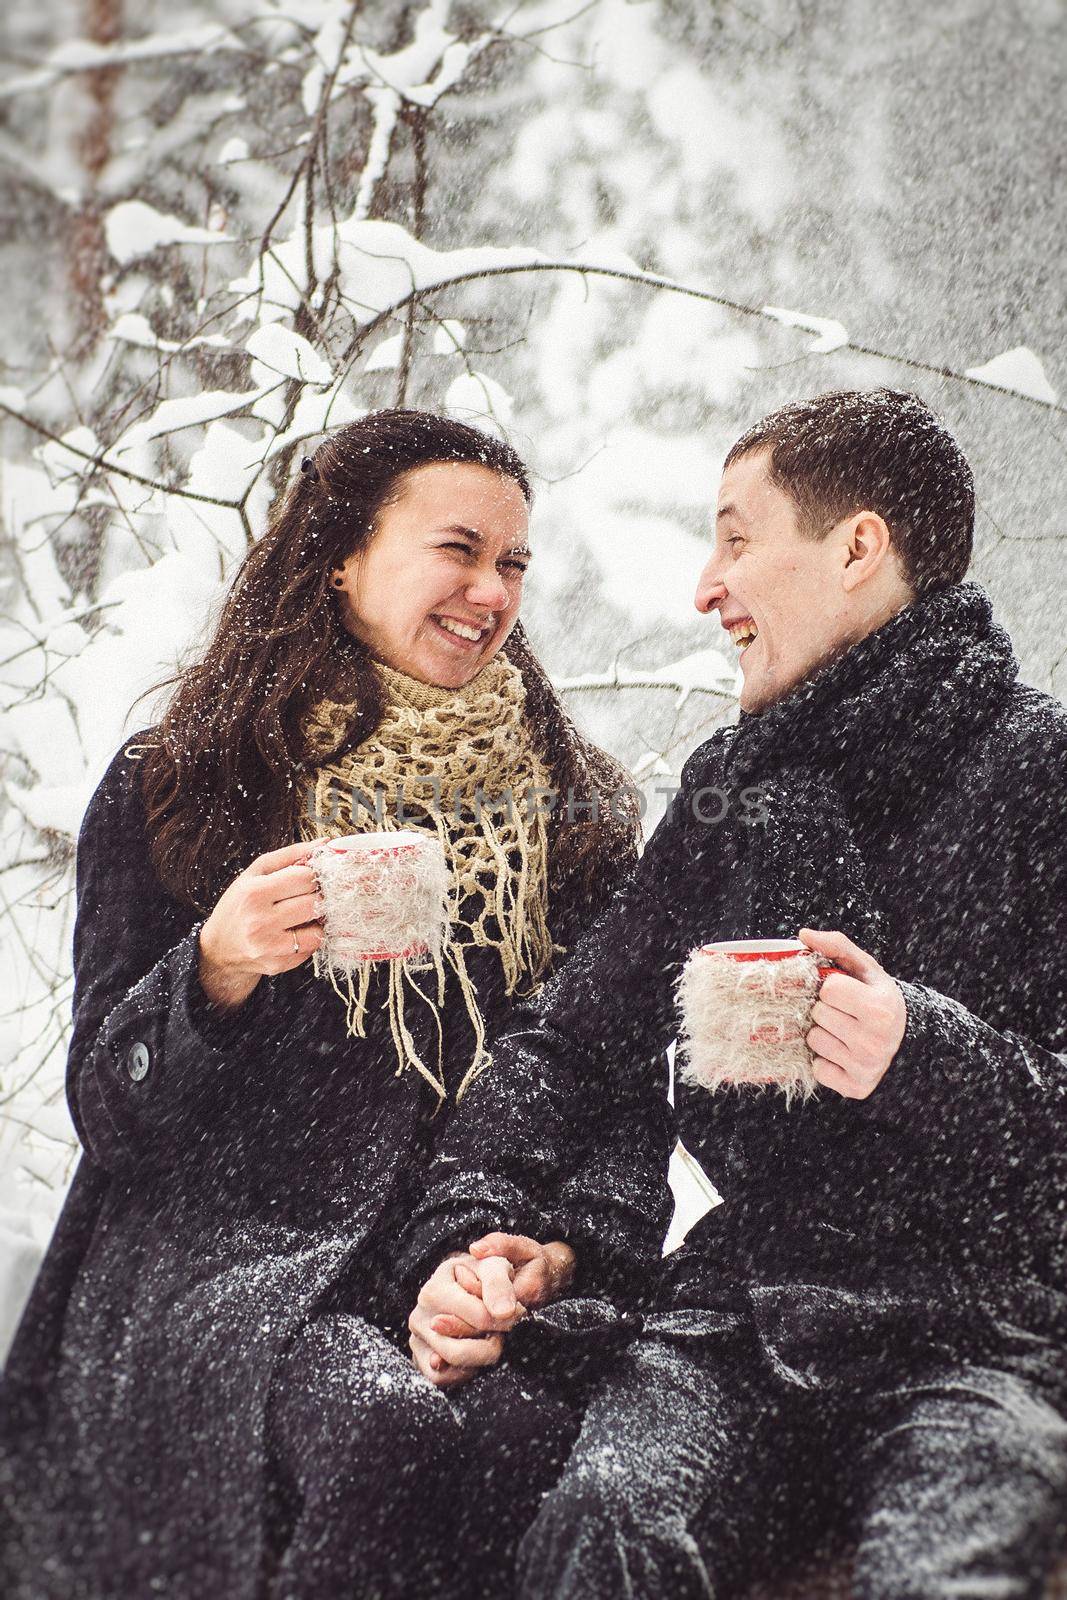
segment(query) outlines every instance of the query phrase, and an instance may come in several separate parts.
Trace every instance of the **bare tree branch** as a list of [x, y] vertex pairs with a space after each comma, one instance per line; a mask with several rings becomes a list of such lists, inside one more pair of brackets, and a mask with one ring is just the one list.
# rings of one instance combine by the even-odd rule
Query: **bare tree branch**
[[[378, 312], [362, 326], [347, 348], [343, 359], [348, 363], [356, 357], [368, 337], [407, 310], [411, 302], [459, 285], [509, 276], [563, 272], [624, 282], [680, 295], [716, 305], [744, 316], [780, 324], [780, 318], [764, 307], [755, 307], [716, 293], [667, 278], [662, 275], [577, 261], [550, 261], [503, 264], [454, 274], [430, 284], [413, 288], [411, 292]], [[869, 356], [972, 386], [993, 395], [1007, 395], [1054, 414], [1067, 415], [1067, 404], [1039, 398], [1014, 389], [988, 383], [951, 368], [849, 340], [827, 354], [841, 350]]]
[[160, 493], [203, 504], [239, 511], [243, 502], [203, 494], [177, 486], [165, 484], [136, 473], [107, 458], [106, 454], [87, 452], [65, 440], [42, 423], [0, 400], [0, 411], [92, 467], [116, 474], [126, 480]]

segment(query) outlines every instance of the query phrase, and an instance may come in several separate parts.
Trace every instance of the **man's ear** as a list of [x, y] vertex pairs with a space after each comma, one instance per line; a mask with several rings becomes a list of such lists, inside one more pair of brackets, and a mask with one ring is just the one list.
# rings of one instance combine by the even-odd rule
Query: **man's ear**
[[876, 513], [865, 511], [854, 516], [846, 526], [846, 560], [842, 581], [846, 590], [853, 590], [866, 581], [881, 567], [891, 553], [892, 543], [889, 529], [883, 518]]

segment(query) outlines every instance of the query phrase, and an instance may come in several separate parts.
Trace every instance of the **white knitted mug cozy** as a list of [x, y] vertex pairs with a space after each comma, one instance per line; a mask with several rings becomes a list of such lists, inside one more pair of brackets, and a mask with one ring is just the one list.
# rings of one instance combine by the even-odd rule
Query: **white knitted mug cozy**
[[690, 954], [676, 987], [682, 1014], [678, 1076], [686, 1083], [712, 1091], [728, 1086], [772, 1086], [785, 1094], [787, 1102], [796, 1096], [807, 1098], [818, 1088], [805, 1036], [811, 1025], [811, 1010], [822, 980], [834, 968], [798, 940], [739, 940], [700, 946]]
[[443, 849], [437, 837], [410, 829], [327, 838], [317, 842], [309, 858], [319, 886], [324, 934], [318, 965], [340, 979], [350, 977], [364, 961], [409, 961], [416, 964], [431, 964], [439, 958], [448, 923], [449, 878]]

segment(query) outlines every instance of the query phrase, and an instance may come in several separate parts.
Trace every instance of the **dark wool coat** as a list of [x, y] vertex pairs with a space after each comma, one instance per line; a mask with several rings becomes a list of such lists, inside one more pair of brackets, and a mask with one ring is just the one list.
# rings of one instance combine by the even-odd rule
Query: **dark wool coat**
[[[343, 1005], [308, 965], [259, 985], [248, 1003], [229, 1019], [207, 1007], [196, 974], [197, 927], [192, 913], [165, 893], [149, 861], [137, 761], [117, 755], [88, 809], [79, 841], [74, 1020], [68, 1072], [69, 1100], [84, 1153], [7, 1363], [0, 1391], [0, 1534], [0, 1591], [10, 1600], [253, 1596], [259, 1586], [265, 1485], [264, 1413], [272, 1372], [295, 1333], [318, 1311], [341, 1308], [375, 1318], [398, 1234], [451, 1112], [411, 1069], [398, 1076], [387, 1016], [372, 1003], [365, 1042], [347, 1036]], [[479, 950], [469, 960], [490, 1039], [511, 1009], [497, 957]], [[446, 1078], [453, 1092], [469, 1063], [473, 1041], [463, 1002], [456, 991], [443, 1009]], [[572, 894], [551, 907], [552, 935], [565, 945], [593, 913]], [[421, 1051], [434, 1048], [429, 1015], [411, 1006], [408, 1019]]]
[[[630, 1308], [624, 1320], [687, 1339], [740, 1323], [754, 1329], [773, 1368], [806, 1386], [852, 1382], [862, 1371], [928, 1354], [1014, 1361], [1062, 1395], [1067, 1307], [1067, 879], [1062, 837], [1067, 765], [1067, 708], [1018, 682], [1010, 645], [979, 587], [967, 583], [917, 601], [770, 710], [717, 733], [686, 762], [681, 790], [629, 882], [533, 1008], [520, 1012], [448, 1135], [404, 1244], [400, 1273], [409, 1296], [444, 1250], [493, 1226], [567, 1238], [555, 1199], [570, 1175], [592, 1159], [600, 1186], [574, 1238], [586, 1287]], [[678, 1029], [673, 989], [688, 951], [715, 938], [790, 935], [801, 926], [842, 930], [874, 954], [899, 983], [908, 1009], [904, 1041], [879, 1087], [864, 1101], [821, 1090], [805, 1104], [757, 1089], [710, 1092], [677, 1084], [677, 1122], [670, 1121], [657, 1054]], [[725, 1196], [656, 1272], [667, 1158], [676, 1129]], [[611, 1322], [613, 1313], [573, 1301], [530, 1319], [511, 1337], [514, 1360], [537, 1334]], [[608, 1106], [620, 1135], [613, 1149], [601, 1127]]]

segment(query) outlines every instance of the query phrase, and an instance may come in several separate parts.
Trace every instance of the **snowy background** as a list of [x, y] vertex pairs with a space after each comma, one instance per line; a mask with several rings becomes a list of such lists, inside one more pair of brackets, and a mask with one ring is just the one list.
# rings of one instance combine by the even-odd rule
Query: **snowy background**
[[723, 453], [744, 426], [782, 401], [835, 386], [914, 387], [945, 414], [976, 468], [979, 496], [977, 577], [988, 586], [1034, 685], [1065, 693], [1063, 494], [1067, 473], [1062, 253], [1067, 12], [1059, 0], [820, 0], [285, 0], [12, 1], [6, 9], [0, 72], [0, 523], [0, 914], [0, 1352], [4, 1347], [77, 1159], [61, 1085], [68, 1016], [73, 841], [86, 800], [119, 739], [151, 718], [132, 703], [201, 640], [224, 584], [308, 438], [375, 405], [417, 403], [505, 429], [537, 473], [534, 564], [525, 612], [532, 636], [582, 724], [635, 768], [648, 790], [650, 823], [689, 749], [735, 709], [733, 651], [691, 607]]

